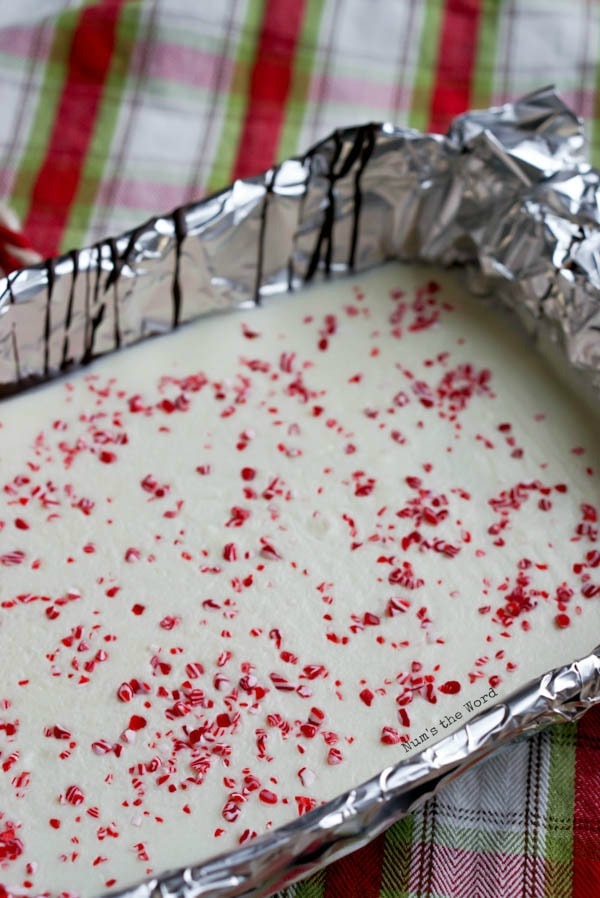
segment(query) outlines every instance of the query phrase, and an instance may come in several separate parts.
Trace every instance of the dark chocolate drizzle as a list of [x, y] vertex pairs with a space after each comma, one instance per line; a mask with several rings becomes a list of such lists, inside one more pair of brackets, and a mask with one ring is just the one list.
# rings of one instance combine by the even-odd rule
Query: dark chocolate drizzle
[[324, 214], [323, 221], [316, 241], [314, 250], [309, 261], [305, 277], [306, 281], [310, 282], [319, 268], [323, 259], [325, 275], [330, 275], [332, 250], [332, 239], [335, 217], [335, 183], [337, 179], [335, 172], [335, 166], [342, 152], [343, 144], [341, 133], [337, 131], [333, 134], [334, 146], [334, 152], [329, 164], [329, 170], [326, 176], [328, 181], [327, 204]]
[[91, 295], [91, 270], [88, 264], [85, 271], [84, 307], [84, 327], [83, 331], [84, 343], [84, 350], [82, 358], [82, 363], [88, 346], [91, 327], [90, 299]]
[[[122, 269], [127, 259], [125, 255], [122, 258], [119, 254], [115, 238], [108, 238], [106, 244], [110, 250], [112, 269], [111, 274], [118, 269], [120, 273], [112, 280], [113, 298], [113, 333], [114, 345], [117, 350], [121, 347], [121, 335], [119, 305], [119, 282]], [[105, 287], [105, 293], [108, 289], [108, 278]]]
[[64, 333], [62, 357], [60, 368], [61, 372], [66, 371], [73, 363], [73, 358], [69, 356], [69, 341], [70, 329], [72, 321], [76, 281], [79, 273], [79, 253], [75, 250], [71, 250], [69, 254], [72, 264], [72, 273], [64, 325]]
[[16, 301], [13, 289], [13, 284], [16, 279], [18, 275], [18, 271], [15, 271], [8, 274], [6, 278], [7, 291], [9, 295], [9, 303], [14, 304]]
[[275, 167], [265, 174], [265, 193], [263, 201], [261, 205], [261, 214], [258, 243], [257, 252], [257, 260], [255, 282], [253, 301], [256, 306], [261, 306], [261, 294], [260, 290], [262, 283], [264, 264], [267, 217], [270, 200], [273, 193], [273, 188], [279, 167]]
[[[352, 144], [343, 158], [344, 141], [348, 136], [348, 132], [335, 132], [333, 136], [334, 146], [326, 176], [328, 182], [327, 201], [322, 224], [307, 270], [305, 278], [307, 282], [313, 278], [318, 270], [322, 268], [326, 276], [330, 276], [333, 252], [336, 217], [336, 183], [350, 174], [356, 168], [354, 179], [355, 195], [354, 217], [347, 263], [350, 271], [354, 269], [359, 232], [360, 211], [362, 203], [362, 193], [360, 183], [362, 174], [374, 150], [376, 125], [370, 124], [357, 128], [352, 133]], [[320, 144], [306, 158], [310, 163], [310, 157], [317, 152], [322, 153], [323, 149]], [[311, 170], [307, 190], [312, 175]]]
[[[15, 378], [16, 384], [20, 382], [22, 377], [20, 361], [19, 346], [16, 331], [16, 327], [14, 321], [13, 321], [11, 329], [11, 342], [15, 372]], [[6, 278], [7, 290], [9, 297], [9, 304], [15, 304], [15, 298], [13, 288], [13, 282], [16, 276], [17, 272], [10, 272]]]
[[103, 243], [111, 249], [111, 261], [113, 266], [107, 277], [105, 284], [105, 291], [115, 286], [121, 275], [123, 268], [129, 264], [134, 254], [136, 244], [141, 234], [155, 227], [156, 217], [141, 225], [124, 236], [129, 239], [122, 253], [120, 255], [115, 240], [109, 238]]
[[105, 302], [100, 297], [100, 293], [102, 269], [102, 243], [95, 245], [97, 259], [94, 274], [94, 282], [92, 294], [92, 309], [86, 308], [87, 317], [86, 322], [85, 347], [81, 362], [85, 365], [90, 363], [94, 357], [94, 346], [96, 333], [101, 324], [104, 319], [106, 308]]
[[52, 298], [56, 277], [55, 267], [56, 263], [53, 258], [48, 258], [45, 263], [47, 276], [47, 290], [46, 305], [44, 327], [44, 357], [43, 372], [44, 378], [48, 378], [50, 373], [49, 362], [50, 346], [51, 324], [51, 312]]
[[[313, 155], [309, 153], [301, 160], [306, 174], [306, 178], [303, 190], [299, 200], [298, 222], [304, 221], [305, 216], [305, 211], [307, 196], [309, 192], [312, 181]], [[297, 235], [294, 235], [288, 260], [287, 271], [288, 271], [287, 288], [288, 292], [293, 291], [295, 276], [295, 271], [294, 258], [296, 246]]]
[[375, 126], [370, 125], [361, 128], [357, 136], [357, 148], [360, 142], [360, 160], [355, 174], [354, 209], [353, 207], [354, 219], [348, 263], [350, 271], [355, 271], [356, 251], [359, 239], [360, 216], [363, 198], [361, 184], [362, 175], [371, 157], [374, 150], [376, 140], [375, 133]]
[[172, 286], [172, 328], [175, 329], [179, 326], [181, 319], [181, 311], [183, 299], [181, 285], [181, 265], [182, 247], [187, 234], [187, 225], [185, 211], [184, 207], [179, 207], [172, 213], [173, 217], [175, 240], [175, 253], [174, 270]]

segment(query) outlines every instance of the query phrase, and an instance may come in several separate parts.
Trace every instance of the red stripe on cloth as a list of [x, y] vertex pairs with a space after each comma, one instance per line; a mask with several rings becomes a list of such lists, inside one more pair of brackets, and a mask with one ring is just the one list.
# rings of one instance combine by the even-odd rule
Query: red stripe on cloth
[[114, 0], [87, 7], [81, 14], [72, 37], [67, 64], [66, 77], [51, 131], [48, 146], [31, 194], [29, 211], [22, 227], [29, 240], [43, 255], [50, 256], [58, 252], [62, 235], [74, 200], [93, 133], [106, 79], [115, 48], [117, 25], [121, 8], [127, 0]]
[[7, 226], [0, 223], [0, 246], [12, 245], [24, 249], [32, 249], [32, 246], [22, 233]]
[[243, 178], [260, 172], [270, 167], [275, 159], [284, 119], [286, 101], [290, 90], [296, 48], [304, 16], [306, 0], [268, 0], [263, 19], [256, 55], [251, 74], [249, 97], [232, 178]]
[[379, 898], [380, 894], [381, 882], [385, 845], [385, 834], [377, 838], [362, 848], [334, 863], [328, 869], [325, 883], [324, 898]]
[[475, 64], [482, 0], [445, 0], [434, 86], [432, 93], [429, 122], [427, 130], [442, 133], [446, 131], [452, 118], [468, 109], [470, 105], [472, 81]]
[[576, 754], [574, 819], [573, 830], [573, 885], [572, 898], [598, 898], [600, 889], [600, 707], [589, 711], [578, 724]]

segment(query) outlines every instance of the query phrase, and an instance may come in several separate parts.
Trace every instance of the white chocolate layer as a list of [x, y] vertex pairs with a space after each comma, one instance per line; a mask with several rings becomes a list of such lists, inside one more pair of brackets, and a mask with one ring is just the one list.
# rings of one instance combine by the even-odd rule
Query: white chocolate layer
[[549, 669], [590, 652], [600, 640], [600, 554], [597, 537], [599, 423], [551, 375], [526, 342], [495, 313], [465, 295], [460, 277], [416, 267], [387, 266], [359, 279], [272, 300], [265, 309], [216, 317], [96, 363], [87, 371], [0, 404], [0, 637], [3, 647], [0, 722], [0, 880], [14, 890], [91, 895], [208, 857], [294, 817], [433, 743], [488, 704]]

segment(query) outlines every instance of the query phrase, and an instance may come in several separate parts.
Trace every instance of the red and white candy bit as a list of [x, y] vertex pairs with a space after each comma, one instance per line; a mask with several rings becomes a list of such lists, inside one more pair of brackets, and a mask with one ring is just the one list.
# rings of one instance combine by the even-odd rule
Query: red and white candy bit
[[150, 860], [149, 855], [147, 847], [147, 844], [143, 842], [135, 843], [133, 847], [136, 852], [137, 859], [146, 862]]
[[257, 837], [258, 833], [254, 830], [251, 830], [247, 828], [239, 835], [238, 843], [241, 845]]
[[461, 685], [459, 681], [455, 680], [449, 680], [439, 686], [439, 691], [445, 694], [452, 695], [456, 694], [461, 691]]
[[380, 740], [383, 744], [390, 745], [396, 745], [402, 741], [402, 737], [398, 730], [391, 726], [388, 725], [383, 727], [381, 731]]
[[10, 770], [20, 758], [20, 753], [17, 749], [11, 753], [2, 761], [1, 768], [5, 773]]
[[265, 537], [261, 537], [260, 540], [261, 547], [259, 555], [263, 558], [269, 560], [281, 560], [282, 556], [269, 539]]
[[365, 688], [360, 691], [359, 695], [360, 701], [368, 707], [370, 707], [374, 700], [375, 696], [372, 690], [368, 688]]
[[17, 835], [18, 825], [7, 821], [0, 832], [0, 863], [4, 863], [15, 860], [21, 856], [25, 849], [24, 843]]
[[130, 683], [128, 682], [123, 682], [119, 687], [117, 691], [117, 696], [121, 702], [130, 702], [133, 698], [135, 693]]
[[141, 559], [141, 553], [139, 549], [132, 547], [126, 549], [124, 556], [124, 560], [128, 563], [135, 563]]
[[166, 615], [160, 622], [160, 627], [165, 630], [171, 630], [180, 624], [181, 620], [178, 616]]
[[309, 787], [314, 783], [316, 779], [316, 775], [315, 771], [307, 767], [303, 767], [298, 770], [298, 777], [305, 788]]
[[14, 776], [10, 783], [14, 787], [16, 796], [21, 798], [24, 794], [24, 790], [28, 788], [31, 782], [31, 772], [23, 770]]
[[72, 738], [71, 732], [66, 728], [57, 724], [52, 726], [46, 727], [44, 730], [44, 735], [48, 738], [54, 738], [60, 740], [68, 740]]
[[327, 758], [327, 764], [331, 766], [335, 766], [341, 764], [344, 759], [342, 751], [337, 747], [332, 747], [328, 749]]
[[225, 674], [218, 672], [213, 676], [213, 685], [216, 690], [222, 692], [228, 690], [231, 685], [231, 681]]
[[238, 550], [236, 544], [232, 542], [228, 542], [224, 547], [223, 552], [223, 556], [224, 560], [229, 561], [236, 561], [238, 558]]
[[65, 798], [66, 802], [74, 806], [82, 805], [85, 799], [84, 794], [80, 787], [75, 785], [70, 785], [67, 789], [65, 793]]
[[315, 798], [307, 796], [295, 796], [294, 799], [296, 803], [298, 816], [305, 814], [314, 809], [317, 805], [317, 801]]
[[185, 671], [187, 676], [191, 679], [196, 679], [202, 676], [205, 672], [205, 668], [201, 662], [188, 662], [185, 667]]
[[242, 805], [245, 800], [244, 796], [239, 793], [231, 793], [228, 800], [223, 807], [221, 813], [224, 820], [229, 823], [232, 823], [236, 821], [242, 812]]
[[269, 678], [276, 690], [284, 692], [294, 692], [296, 688], [294, 684], [289, 682], [285, 677], [278, 673], [274, 672], [269, 674]]
[[0, 555], [0, 564], [7, 567], [18, 565], [22, 564], [25, 560], [26, 556], [24, 551], [16, 549]]

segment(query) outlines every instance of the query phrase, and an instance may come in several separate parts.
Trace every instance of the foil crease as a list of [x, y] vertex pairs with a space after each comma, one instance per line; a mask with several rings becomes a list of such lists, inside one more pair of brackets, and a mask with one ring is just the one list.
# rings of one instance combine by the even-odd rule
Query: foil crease
[[[540, 348], [590, 399], [597, 412], [600, 400], [600, 175], [586, 163], [582, 124], [549, 87], [507, 105], [457, 117], [446, 136], [428, 135], [386, 124], [368, 124], [335, 132], [301, 157], [288, 160], [256, 177], [239, 181], [216, 196], [156, 218], [123, 235], [22, 270], [0, 281], [0, 396], [11, 394], [203, 315], [261, 303], [263, 297], [284, 293], [308, 283], [364, 270], [391, 259], [467, 266], [474, 291], [490, 292], [515, 313]], [[586, 658], [554, 671], [476, 717], [458, 731], [309, 814], [230, 853], [115, 893], [122, 898], [223, 898], [268, 895], [366, 843], [393, 822], [412, 811], [460, 771], [514, 737], [555, 721], [574, 719], [600, 699], [600, 647]]]

